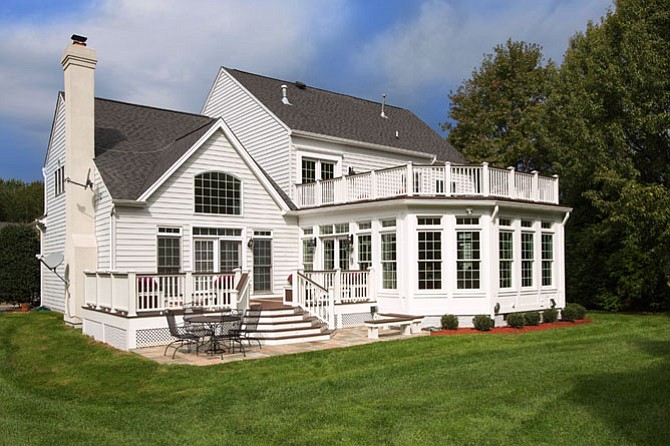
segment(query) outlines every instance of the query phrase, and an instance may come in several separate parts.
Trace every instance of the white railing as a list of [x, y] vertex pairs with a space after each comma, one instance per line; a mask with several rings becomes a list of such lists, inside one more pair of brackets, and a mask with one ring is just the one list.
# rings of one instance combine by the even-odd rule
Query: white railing
[[245, 309], [248, 305], [249, 297], [249, 286], [248, 273], [236, 270], [234, 274], [200, 273], [168, 274], [148, 274], [105, 272], [85, 272], [85, 303], [88, 307], [135, 316], [137, 313], [161, 311], [168, 309], [180, 309], [187, 305], [201, 306], [214, 309], [225, 308]]
[[294, 297], [298, 305], [312, 315], [316, 317], [331, 329], [335, 327], [334, 320], [334, 305], [333, 288], [327, 289], [301, 273], [297, 272], [295, 276], [296, 278], [295, 282]]
[[312, 183], [296, 185], [294, 201], [301, 208], [346, 203], [404, 196], [436, 196], [440, 197], [461, 196], [476, 196], [509, 198], [544, 203], [559, 204], [558, 176], [542, 177], [536, 172], [529, 173], [517, 172], [512, 168], [502, 169], [489, 167], [487, 163], [479, 165], [453, 165], [448, 162], [443, 165], [414, 165], [410, 163], [403, 166], [361, 173]]
[[373, 269], [365, 270], [341, 270], [314, 271], [307, 271], [301, 272], [304, 276], [328, 290], [333, 289], [335, 304], [343, 304], [375, 301], [375, 294], [372, 288], [374, 281], [372, 278], [373, 274]]

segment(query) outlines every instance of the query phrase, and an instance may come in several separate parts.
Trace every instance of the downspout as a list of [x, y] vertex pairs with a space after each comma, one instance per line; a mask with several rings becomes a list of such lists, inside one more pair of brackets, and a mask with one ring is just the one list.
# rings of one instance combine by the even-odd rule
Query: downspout
[[564, 227], [569, 218], [571, 214], [568, 210], [565, 215], [562, 221], [562, 224]]
[[495, 205], [494, 210], [491, 216], [492, 222], [495, 221], [496, 218], [499, 211], [499, 205]]
[[109, 243], [110, 243], [109, 253], [110, 257], [109, 262], [109, 266], [111, 271], [116, 271], [115, 258], [116, 258], [115, 253], [115, 245], [116, 223], [115, 225], [116, 217], [115, 219], [116, 213], [115, 206], [113, 203], [110, 213], [110, 239]]

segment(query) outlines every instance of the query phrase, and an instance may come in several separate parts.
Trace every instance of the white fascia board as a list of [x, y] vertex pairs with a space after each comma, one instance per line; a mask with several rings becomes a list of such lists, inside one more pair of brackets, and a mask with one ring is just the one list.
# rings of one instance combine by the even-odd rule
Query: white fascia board
[[52, 146], [53, 138], [53, 133], [56, 126], [56, 120], [58, 115], [58, 111], [62, 103], [64, 107], [64, 93], [59, 91], [58, 95], [51, 128], [47, 149], [44, 160], [43, 167], [46, 167], [49, 157]]
[[142, 201], [129, 199], [112, 199], [112, 204], [115, 208], [116, 206], [121, 207], [133, 207], [138, 208], [143, 207], [146, 205], [146, 201]]
[[135, 201], [140, 202], [146, 202], [157, 189], [185, 163], [202, 145], [206, 143], [215, 132], [222, 131], [224, 135], [230, 142], [234, 149], [270, 195], [284, 213], [290, 210], [290, 209], [251, 157], [238, 139], [222, 118], [218, 118], [214, 125], [187, 151], [148, 189]]
[[391, 198], [382, 200], [316, 207], [303, 209], [299, 209], [294, 212], [300, 216], [306, 216], [320, 214], [329, 214], [350, 213], [354, 214], [359, 211], [369, 211], [370, 209], [395, 208], [405, 209], [409, 207], [433, 207], [456, 208], [460, 207], [481, 208], [489, 208], [494, 209], [497, 207], [500, 211], [509, 210], [536, 211], [544, 213], [558, 213], [562, 214], [569, 213], [573, 208], [564, 206], [535, 203], [504, 201], [492, 199], [478, 199], [474, 200], [465, 198], [446, 198], [442, 199], [428, 198], [403, 198], [393, 199]]
[[422, 158], [426, 158], [428, 160], [436, 160], [436, 155], [418, 151], [371, 143], [327, 135], [304, 131], [302, 130], [292, 130], [292, 136], [301, 137], [314, 140], [344, 144], [381, 151], [396, 153], [404, 155], [409, 155]]
[[[204, 108], [208, 101], [219, 78], [223, 75], [227, 76], [234, 84], [248, 96], [259, 106], [287, 132], [290, 134], [291, 130], [288, 126], [273, 113], [254, 95], [242, 84], [232, 75], [223, 67], [220, 67], [220, 70], [210, 91], [201, 111], [201, 115], [204, 111]], [[217, 116], [216, 118], [221, 118]]]

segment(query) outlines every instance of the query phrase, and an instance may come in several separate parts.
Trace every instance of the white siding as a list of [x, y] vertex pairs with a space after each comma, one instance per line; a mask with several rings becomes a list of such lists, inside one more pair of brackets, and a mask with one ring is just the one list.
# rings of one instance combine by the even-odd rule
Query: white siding
[[94, 189], [96, 194], [95, 213], [95, 232], [98, 257], [97, 266], [99, 270], [109, 270], [113, 268], [110, 261], [110, 237], [110, 230], [110, 213], [112, 208], [111, 197], [96, 168], [94, 178]]
[[289, 138], [287, 129], [243, 88], [222, 69], [216, 79], [202, 113], [211, 117], [222, 117], [254, 159], [285, 191], [290, 191], [292, 182], [289, 160]]
[[[283, 217], [280, 209], [221, 132], [217, 132], [180, 167], [150, 198], [145, 208], [124, 208], [117, 206], [116, 234], [116, 270], [123, 271], [156, 272], [157, 268], [156, 250], [157, 226], [182, 227], [182, 271], [192, 271], [192, 226], [239, 228], [243, 229], [243, 268], [252, 270], [252, 251], [246, 245], [254, 230], [273, 230], [273, 292], [280, 295], [291, 271], [295, 269], [298, 261], [297, 242], [297, 227], [293, 218]], [[242, 181], [242, 216], [195, 214], [193, 200], [195, 175], [209, 171], [222, 171], [235, 176]]]
[[[54, 186], [54, 173], [64, 163], [65, 157], [65, 102], [60, 94], [56, 107], [54, 122], [45, 164], [45, 200], [46, 228], [43, 234], [42, 247], [42, 255], [64, 252], [66, 228], [65, 207], [65, 192], [55, 197]], [[42, 265], [42, 305], [58, 311], [64, 311], [65, 290], [63, 282], [52, 272]], [[56, 269], [60, 275], [64, 278], [64, 266], [62, 265]]]

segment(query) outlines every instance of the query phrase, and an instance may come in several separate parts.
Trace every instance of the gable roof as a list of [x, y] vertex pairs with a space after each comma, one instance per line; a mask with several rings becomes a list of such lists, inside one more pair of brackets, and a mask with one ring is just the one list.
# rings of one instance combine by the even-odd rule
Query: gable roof
[[[426, 153], [434, 156], [440, 161], [451, 161], [457, 163], [464, 163], [466, 158], [411, 111], [386, 104], [384, 109], [387, 118], [381, 117], [381, 103], [307, 86], [237, 70], [221, 67], [253, 95], [272, 113], [293, 131], [300, 131], [384, 146]], [[291, 105], [282, 104], [282, 85], [287, 85], [287, 95]]]
[[152, 185], [194, 144], [216, 123], [216, 119], [198, 115], [96, 98], [95, 103], [95, 163], [109, 192], [113, 198], [135, 200]]

